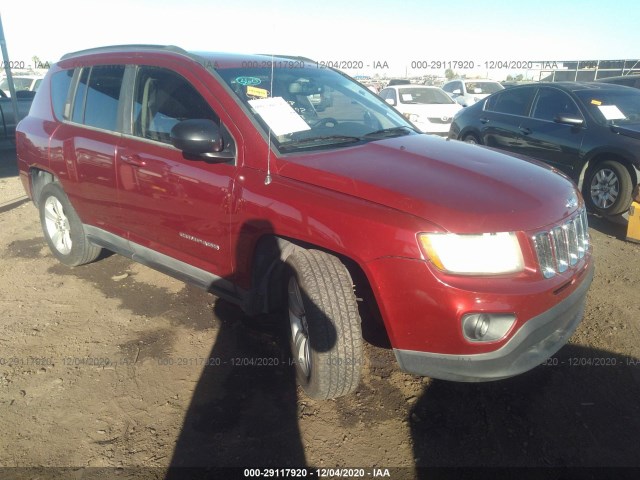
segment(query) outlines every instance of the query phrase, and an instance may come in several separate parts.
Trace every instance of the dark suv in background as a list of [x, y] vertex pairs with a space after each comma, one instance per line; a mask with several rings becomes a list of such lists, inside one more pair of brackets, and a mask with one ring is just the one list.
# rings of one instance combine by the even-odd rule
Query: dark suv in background
[[640, 154], [640, 90], [603, 83], [556, 82], [532, 84], [510, 88], [495, 94], [462, 111], [455, 117], [450, 129], [449, 138], [485, 145], [539, 159], [564, 172], [578, 184], [590, 210], [606, 216], [614, 216], [627, 211], [630, 205], [632, 189], [639, 182]]

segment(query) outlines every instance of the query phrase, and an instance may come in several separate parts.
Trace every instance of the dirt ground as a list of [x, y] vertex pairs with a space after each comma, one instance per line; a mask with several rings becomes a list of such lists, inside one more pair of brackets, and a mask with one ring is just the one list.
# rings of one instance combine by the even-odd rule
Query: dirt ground
[[[590, 216], [597, 271], [589, 296], [585, 318], [569, 345], [545, 366], [509, 380], [485, 384], [458, 384], [401, 374], [389, 349], [366, 345], [367, 363], [359, 390], [350, 396], [332, 401], [311, 401], [297, 389], [281, 338], [267, 330], [255, 330], [235, 307], [195, 288], [113, 254], [89, 265], [72, 269], [59, 264], [49, 252], [41, 234], [37, 211], [31, 203], [0, 214], [0, 467], [139, 467], [150, 478], [162, 478], [167, 466], [229, 466], [400, 467], [393, 478], [414, 478], [414, 466], [640, 467], [640, 271], [640, 245], [624, 242], [624, 229]], [[245, 366], [247, 358], [264, 358], [270, 366]]]

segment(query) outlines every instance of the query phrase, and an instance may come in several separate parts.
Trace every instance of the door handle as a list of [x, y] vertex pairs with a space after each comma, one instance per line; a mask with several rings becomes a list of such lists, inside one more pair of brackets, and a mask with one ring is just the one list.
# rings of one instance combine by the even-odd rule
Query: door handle
[[145, 161], [138, 156], [140, 155], [135, 154], [133, 155], [121, 155], [120, 157], [122, 161], [133, 166], [139, 167], [143, 167], [146, 166], [146, 161]]
[[483, 124], [485, 124], [489, 122], [489, 119], [486, 117], [484, 117], [480, 119], [480, 122]]
[[531, 134], [532, 132], [532, 130], [530, 128], [526, 127], [519, 127], [520, 130], [522, 134], [527, 135]]

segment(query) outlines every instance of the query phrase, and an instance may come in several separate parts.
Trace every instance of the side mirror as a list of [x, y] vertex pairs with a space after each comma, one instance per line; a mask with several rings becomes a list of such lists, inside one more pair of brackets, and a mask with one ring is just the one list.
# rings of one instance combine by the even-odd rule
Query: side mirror
[[388, 98], [384, 100], [386, 101], [386, 103], [392, 106], [396, 106], [396, 101], [392, 98]]
[[584, 119], [580, 117], [573, 115], [565, 115], [559, 114], [554, 117], [554, 122], [574, 126], [582, 126], [584, 123]]
[[199, 157], [205, 159], [217, 159], [221, 161], [226, 161], [233, 157], [227, 152], [223, 152], [224, 148], [224, 142], [219, 127], [215, 122], [205, 119], [192, 119], [182, 121], [175, 125], [170, 132], [170, 139], [173, 146], [180, 150], [186, 155]]

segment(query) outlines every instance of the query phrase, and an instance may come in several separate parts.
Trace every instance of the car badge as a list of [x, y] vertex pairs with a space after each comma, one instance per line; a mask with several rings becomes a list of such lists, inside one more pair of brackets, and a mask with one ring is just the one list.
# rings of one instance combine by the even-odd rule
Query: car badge
[[441, 121], [444, 122], [448, 122], [450, 119], [451, 118], [447, 116], [443, 116], [442, 118], [441, 116]]

